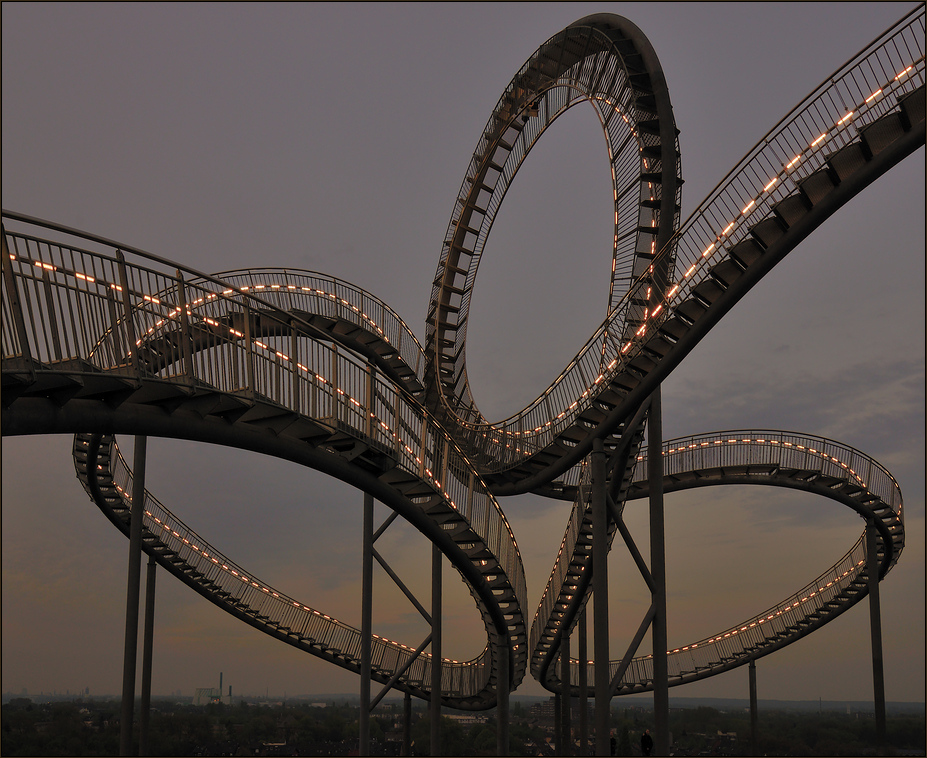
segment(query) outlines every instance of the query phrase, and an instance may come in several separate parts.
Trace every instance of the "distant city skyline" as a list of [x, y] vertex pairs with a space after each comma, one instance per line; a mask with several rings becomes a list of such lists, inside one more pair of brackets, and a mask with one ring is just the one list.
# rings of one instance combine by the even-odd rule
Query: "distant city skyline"
[[[664, 67], [681, 136], [684, 218], [764, 133], [832, 71], [915, 5], [908, 3], [578, 3], [537, 4], [2, 4], [2, 206], [92, 232], [211, 273], [261, 265], [319, 270], [355, 283], [388, 302], [422, 338], [428, 294], [456, 192], [486, 119], [511, 76], [543, 41], [589, 12], [614, 12], [628, 17], [649, 37]], [[887, 701], [921, 702], [925, 688], [924, 323], [924, 148], [840, 210], [739, 303], [663, 385], [664, 438], [717, 429], [781, 428], [832, 437], [875, 457], [895, 475], [905, 496], [907, 545], [881, 589]], [[551, 127], [514, 183], [484, 256], [469, 329], [468, 372], [482, 410], [502, 418], [534, 398], [569, 361], [604, 317], [610, 256], [610, 177], [599, 125], [587, 108], [576, 108]], [[2, 439], [2, 690], [43, 692], [73, 681], [93, 692], [120, 693], [127, 543], [89, 501], [75, 477], [69, 436]], [[260, 578], [321, 610], [360, 626], [360, 492], [316, 472], [235, 450], [153, 438], [149, 443], [149, 488], [192, 527]], [[848, 510], [796, 493], [736, 487], [679, 494], [667, 499], [669, 644], [697, 640], [776, 603], [833, 563], [859, 537], [863, 522]], [[224, 676], [241, 692], [357, 692], [359, 677], [271, 639], [224, 613], [162, 571], [158, 573], [153, 692], [192, 691]], [[812, 635], [758, 662], [758, 700], [872, 698], [868, 604], [864, 602]], [[533, 496], [501, 500], [519, 544], [528, 580], [527, 616], [531, 619], [562, 537], [570, 505]], [[647, 608], [644, 587], [627, 555], [611, 557], [612, 649], [623, 651]], [[459, 660], [479, 654], [486, 638], [468, 591], [447, 570], [444, 653]], [[411, 528], [396, 523], [383, 541], [391, 564], [420, 596], [428, 597], [427, 544]], [[423, 622], [377, 574], [373, 631], [406, 642], [422, 639]], [[746, 667], [670, 691], [676, 697], [747, 697]], [[630, 504], [628, 524], [646, 542], [646, 508]], [[516, 695], [548, 695], [529, 675]]]

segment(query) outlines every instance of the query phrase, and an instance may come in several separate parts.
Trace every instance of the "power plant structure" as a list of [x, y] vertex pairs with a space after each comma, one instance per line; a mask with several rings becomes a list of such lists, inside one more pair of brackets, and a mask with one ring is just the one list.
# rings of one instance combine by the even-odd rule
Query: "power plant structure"
[[216, 703], [221, 703], [227, 705], [232, 705], [232, 688], [229, 684], [227, 695], [223, 695], [223, 675], [220, 671], [219, 684], [218, 688], [196, 688], [194, 692], [193, 705], [200, 706]]

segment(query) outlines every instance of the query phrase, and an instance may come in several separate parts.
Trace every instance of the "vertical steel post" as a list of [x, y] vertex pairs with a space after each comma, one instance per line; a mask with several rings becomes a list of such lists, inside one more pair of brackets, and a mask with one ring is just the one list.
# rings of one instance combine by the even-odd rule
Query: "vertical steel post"
[[877, 743], [877, 753], [883, 756], [886, 740], [886, 712], [884, 682], [879, 585], [879, 564], [877, 552], [877, 529], [873, 519], [867, 520], [866, 533], [868, 585], [870, 605], [870, 621], [875, 715]]
[[153, 556], [149, 556], [147, 568], [146, 599], [143, 639], [143, 653], [139, 730], [139, 756], [148, 756], [148, 740], [150, 717], [151, 689], [155, 598], [156, 571], [157, 565]]
[[506, 757], [509, 753], [509, 694], [510, 690], [509, 653], [508, 636], [503, 636], [499, 645], [499, 676], [497, 688], [497, 755]]
[[608, 630], [609, 623], [607, 561], [606, 460], [603, 441], [596, 438], [591, 455], [592, 479], [592, 552], [594, 600], [593, 618], [594, 634], [595, 756], [606, 756], [610, 755], [610, 732], [609, 728], [610, 714], [609, 639]]
[[650, 493], [651, 574], [654, 584], [652, 596], [655, 613], [653, 620], [652, 634], [654, 718], [654, 754], [658, 756], [669, 756], [669, 726], [667, 642], [666, 593], [663, 480], [662, 427], [661, 388], [657, 387], [651, 398], [651, 405], [648, 422], [648, 474]]
[[570, 756], [572, 752], [571, 723], [570, 703], [571, 697], [570, 674], [570, 637], [568, 630], [564, 630], [561, 641], [561, 698], [562, 702], [561, 711], [561, 733], [562, 747], [559, 752], [564, 756]]
[[750, 709], [750, 754], [754, 756], [758, 755], [758, 708], [757, 697], [756, 674], [756, 664], [755, 660], [751, 660], [749, 664], [749, 687]]
[[442, 554], [437, 545], [433, 545], [432, 555], [432, 648], [431, 692], [430, 711], [430, 744], [432, 756], [441, 756], [440, 731], [441, 705], [441, 674], [442, 598]]
[[120, 728], [120, 756], [131, 756], [138, 638], [138, 624], [140, 589], [141, 559], [141, 537], [144, 506], [147, 437], [139, 435], [135, 437], [132, 498], [130, 522], [130, 540], [128, 570], [122, 702]]
[[403, 707], [403, 724], [401, 756], [411, 756], [411, 717], [412, 713], [411, 700], [411, 694], [407, 692], [404, 694]]
[[362, 577], [361, 659], [360, 663], [361, 685], [360, 693], [359, 742], [358, 748], [360, 756], [370, 755], [370, 718], [371, 682], [372, 607], [373, 579], [373, 516], [374, 506], [372, 494], [364, 493], [363, 522]]
[[579, 729], [580, 735], [579, 756], [588, 756], [588, 701], [587, 662], [588, 658], [586, 611], [585, 606], [580, 615], [578, 630], [579, 636], [578, 648], [579, 668], [579, 678], [578, 682], [579, 690]]
[[562, 749], [563, 745], [562, 730], [562, 691], [557, 691], [554, 695], [554, 755], [559, 756], [563, 755]]

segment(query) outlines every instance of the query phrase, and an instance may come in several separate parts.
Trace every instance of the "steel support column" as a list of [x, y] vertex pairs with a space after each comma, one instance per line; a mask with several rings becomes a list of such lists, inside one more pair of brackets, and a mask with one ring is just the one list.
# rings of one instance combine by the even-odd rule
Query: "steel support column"
[[564, 630], [561, 642], [561, 677], [562, 709], [561, 714], [562, 724], [561, 729], [563, 748], [560, 752], [561, 755], [568, 756], [572, 754], [571, 716], [571, 708], [570, 661], [571, 655], [569, 630]]
[[411, 717], [412, 713], [411, 698], [411, 693], [405, 692], [403, 702], [403, 724], [402, 739], [401, 756], [411, 756]]
[[370, 755], [370, 720], [371, 674], [372, 610], [373, 578], [373, 521], [374, 509], [373, 496], [364, 492], [363, 521], [361, 636], [361, 652], [360, 673], [361, 677], [358, 750], [360, 756]]
[[504, 636], [499, 647], [499, 675], [497, 687], [497, 707], [496, 711], [497, 723], [497, 755], [506, 757], [509, 753], [509, 710], [510, 674], [509, 670], [510, 660], [508, 638]]
[[866, 544], [871, 639], [874, 698], [877, 745], [877, 753], [883, 756], [886, 742], [886, 713], [883, 662], [879, 584], [879, 562], [877, 552], [878, 531], [872, 519], [866, 524]]
[[606, 457], [602, 440], [596, 439], [590, 456], [592, 471], [592, 560], [593, 568], [594, 638], [595, 744], [595, 756], [606, 756], [610, 755], [610, 733], [609, 728], [610, 712], [609, 643], [609, 625], [607, 557]]
[[750, 754], [754, 756], [758, 755], [758, 709], [756, 679], [756, 664], [755, 660], [751, 660], [749, 664], [749, 688], [750, 710]]
[[659, 385], [652, 395], [648, 424], [648, 474], [650, 493], [650, 522], [651, 562], [650, 569], [654, 584], [653, 595], [654, 614], [652, 632], [654, 723], [654, 751], [657, 756], [669, 756], [669, 727], [667, 643], [665, 549], [663, 487], [662, 420], [661, 389]]
[[562, 732], [563, 723], [562, 718], [563, 703], [562, 702], [562, 690], [554, 693], [554, 755], [559, 756], [563, 755], [562, 750], [563, 743]]
[[148, 741], [150, 717], [152, 666], [156, 573], [157, 565], [153, 556], [149, 556], [147, 568], [146, 599], [143, 639], [143, 651], [139, 733], [139, 756], [148, 756]]
[[588, 656], [587, 645], [587, 634], [586, 611], [584, 606], [580, 614], [578, 629], [578, 653], [579, 665], [578, 676], [579, 698], [579, 731], [580, 735], [579, 746], [579, 756], [588, 756], [588, 703], [587, 660]]
[[125, 756], [131, 755], [138, 639], [138, 622], [140, 598], [141, 546], [142, 522], [144, 513], [145, 473], [147, 437], [140, 435], [135, 437], [133, 472], [132, 503], [130, 521], [130, 539], [128, 569], [122, 701], [120, 728], [120, 755]]
[[437, 545], [433, 545], [432, 552], [432, 658], [430, 716], [430, 743], [432, 756], [441, 756], [440, 732], [441, 704], [441, 676], [442, 588], [442, 554]]

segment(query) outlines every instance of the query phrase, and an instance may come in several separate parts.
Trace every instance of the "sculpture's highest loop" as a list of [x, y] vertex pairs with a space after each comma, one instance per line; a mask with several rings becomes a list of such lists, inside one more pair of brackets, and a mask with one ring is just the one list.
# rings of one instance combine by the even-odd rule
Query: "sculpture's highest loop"
[[[560, 441], [557, 434], [571, 431], [572, 422], [605, 386], [595, 387], [594, 376], [584, 378], [585, 393], [577, 404], [576, 382], [565, 382], [569, 369], [530, 407], [501, 424], [490, 424], [479, 411], [469, 387], [465, 363], [465, 345], [469, 307], [480, 258], [503, 199], [523, 161], [547, 127], [570, 107], [586, 100], [593, 106], [603, 128], [611, 169], [615, 209], [612, 276], [608, 312], [624, 297], [631, 282], [644, 275], [653, 279], [653, 292], [662, 291], [667, 273], [652, 266], [656, 252], [670, 239], [678, 222], [680, 185], [677, 133], [666, 83], [654, 50], [642, 32], [628, 20], [612, 14], [596, 14], [575, 22], [540, 46], [515, 75], [492, 112], [474, 153], [456, 200], [434, 281], [426, 327], [427, 383], [430, 404], [467, 444], [474, 461], [492, 471], [507, 468], [543, 450], [549, 454]], [[642, 301], [627, 309], [596, 341], [620, 338], [643, 318], [649, 303]], [[540, 405], [548, 423], [532, 431], [523, 427], [534, 425]], [[601, 356], [603, 351], [587, 344], [584, 349]], [[663, 269], [673, 266], [669, 255]], [[507, 436], [517, 428], [517, 439]]]

